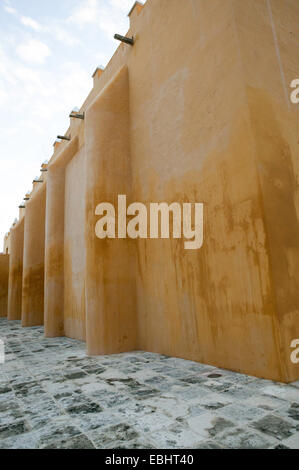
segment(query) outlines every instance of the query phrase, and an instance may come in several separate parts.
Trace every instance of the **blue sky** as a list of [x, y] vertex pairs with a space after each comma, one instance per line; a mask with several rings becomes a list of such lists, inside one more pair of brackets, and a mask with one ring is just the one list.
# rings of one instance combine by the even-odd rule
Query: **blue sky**
[[0, 0], [0, 171], [0, 251], [2, 251], [2, 239], [18, 215], [18, 207], [27, 190], [31, 189], [33, 178], [38, 175], [41, 163], [52, 155], [53, 144], [57, 135], [65, 132], [69, 124], [68, 113], [76, 106], [80, 107], [92, 87], [92, 74], [98, 65], [106, 65], [119, 44], [113, 38], [114, 33], [125, 34], [129, 27], [127, 15], [135, 0]]

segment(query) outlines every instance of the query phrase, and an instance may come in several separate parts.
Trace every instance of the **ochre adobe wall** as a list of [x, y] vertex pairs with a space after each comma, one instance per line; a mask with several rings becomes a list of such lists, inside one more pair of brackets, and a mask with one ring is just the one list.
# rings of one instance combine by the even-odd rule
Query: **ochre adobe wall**
[[21, 320], [22, 304], [22, 289], [23, 267], [23, 256], [24, 234], [24, 216], [10, 231], [10, 246], [9, 269], [8, 303], [8, 309], [7, 316], [8, 320]]
[[[72, 119], [67, 135], [71, 134], [71, 141], [58, 143], [48, 167], [47, 180], [26, 206], [24, 248], [23, 325], [42, 324], [44, 315], [46, 337], [66, 335], [86, 341], [88, 354], [104, 354], [141, 349], [199, 361], [257, 376], [287, 382], [299, 380], [299, 367], [290, 362], [290, 342], [299, 336], [299, 175], [298, 142], [299, 106], [291, 105], [289, 84], [295, 78], [299, 63], [299, 52], [295, 35], [299, 17], [299, 3], [295, 0], [183, 0], [148, 0], [143, 8], [136, 7], [130, 16], [131, 28], [127, 35], [135, 38], [134, 47], [121, 44], [103, 73], [96, 74], [93, 89], [80, 110], [85, 116], [84, 121]], [[101, 202], [112, 202], [116, 207], [118, 194], [126, 194], [128, 202], [204, 202], [204, 245], [199, 251], [184, 250], [184, 240], [101, 240], [95, 237], [95, 208]], [[32, 269], [38, 269], [38, 289], [30, 282]], [[45, 263], [45, 295], [43, 295], [43, 259]], [[12, 257], [17, 245], [13, 242], [14, 227], [11, 236]]]
[[107, 85], [87, 109], [85, 123], [86, 175], [86, 213], [85, 230], [86, 252], [86, 309], [87, 349], [90, 354], [103, 354], [127, 351], [137, 348], [137, 323], [135, 270], [136, 264], [136, 242], [128, 239], [111, 239], [99, 240], [95, 234], [95, 210], [99, 202], [110, 202], [117, 206], [118, 193], [130, 196], [132, 191], [130, 149], [129, 71], [125, 65]]
[[43, 182], [30, 199], [26, 205], [26, 210], [24, 230], [23, 278], [22, 291], [22, 326], [27, 327], [32, 326], [43, 325], [44, 321], [44, 263], [45, 241], [45, 220], [46, 198], [46, 182]]
[[7, 315], [8, 301], [8, 286], [9, 266], [9, 255], [7, 254], [1, 254], [0, 252], [0, 317], [6, 317]]
[[[257, 168], [262, 199], [265, 230], [267, 237], [265, 242], [270, 268], [271, 292], [270, 296], [275, 314], [274, 318], [278, 347], [281, 351], [281, 362], [282, 376], [293, 380], [298, 379], [299, 368], [289, 360], [291, 340], [299, 337], [299, 190], [298, 182], [299, 174], [299, 144], [298, 140], [299, 106], [292, 104], [289, 98], [290, 92], [290, 84], [298, 75], [299, 58], [298, 35], [299, 4], [296, 0], [263, 2], [256, 0], [250, 3], [251, 7], [245, 16], [239, 2], [235, 0], [234, 4], [246, 91], [250, 113], [250, 121], [255, 141]], [[252, 47], [253, 36], [257, 47]]]
[[[74, 155], [78, 152], [79, 144], [79, 140], [76, 135], [69, 144], [57, 154], [52, 159], [48, 167], [47, 178], [46, 212], [45, 231], [45, 283], [44, 312], [45, 336], [50, 337], [60, 336], [64, 335], [64, 240], [65, 218], [65, 170], [67, 165]], [[78, 182], [74, 181], [74, 187], [77, 187]]]
[[85, 154], [83, 146], [66, 167], [65, 186], [64, 256], [64, 327], [65, 335], [74, 338], [82, 340], [86, 340], [85, 296], [85, 283], [86, 279], [85, 262], [85, 236], [84, 232], [85, 218]]

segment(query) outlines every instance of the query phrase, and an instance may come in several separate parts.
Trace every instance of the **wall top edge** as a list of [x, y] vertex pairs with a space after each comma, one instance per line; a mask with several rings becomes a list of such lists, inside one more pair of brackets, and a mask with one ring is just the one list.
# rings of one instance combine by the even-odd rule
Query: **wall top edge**
[[137, 13], [139, 13], [142, 8], [143, 8], [144, 4], [138, 1], [135, 1], [134, 5], [132, 7], [129, 12], [127, 16], [130, 17], [134, 10], [137, 8]]

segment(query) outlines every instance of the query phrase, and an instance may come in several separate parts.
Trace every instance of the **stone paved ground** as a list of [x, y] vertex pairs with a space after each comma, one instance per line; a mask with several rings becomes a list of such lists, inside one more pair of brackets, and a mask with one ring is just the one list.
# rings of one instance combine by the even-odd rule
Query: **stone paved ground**
[[21, 328], [20, 322], [9, 322], [5, 319], [0, 319], [0, 337], [5, 341], [6, 363], [0, 365], [0, 448], [219, 448], [299, 448], [299, 381], [289, 386], [255, 378], [188, 361], [151, 353], [139, 352], [97, 357], [86, 357], [84, 343], [66, 338], [44, 339], [42, 327]]

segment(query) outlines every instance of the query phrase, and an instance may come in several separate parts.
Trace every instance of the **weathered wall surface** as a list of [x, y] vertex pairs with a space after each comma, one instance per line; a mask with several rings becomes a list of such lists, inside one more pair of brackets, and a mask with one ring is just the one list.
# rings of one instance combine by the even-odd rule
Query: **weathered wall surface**
[[85, 222], [86, 256], [86, 317], [87, 349], [90, 354], [103, 354], [120, 352], [136, 349], [137, 343], [137, 322], [135, 276], [135, 242], [131, 240], [108, 239], [100, 240], [95, 236], [95, 208], [101, 202], [110, 202], [116, 206], [118, 194], [128, 195], [130, 200], [131, 187], [130, 137], [129, 130], [130, 117], [129, 104], [129, 80], [127, 67], [123, 67], [103, 90], [86, 111], [85, 124], [86, 186], [86, 218]]
[[85, 235], [84, 231], [85, 221], [85, 169], [84, 146], [76, 154], [66, 167], [65, 184], [65, 215], [64, 238], [64, 328], [66, 336], [82, 340], [85, 340], [86, 336], [85, 303]]
[[22, 218], [15, 226], [11, 228], [10, 235], [10, 249], [11, 251], [9, 261], [9, 276], [8, 299], [8, 310], [7, 314], [8, 320], [20, 320], [22, 311], [22, 289], [23, 267], [23, 256], [24, 234], [24, 218]]
[[[139, 348], [192, 359], [261, 376], [281, 378], [279, 354], [275, 336], [274, 306], [268, 310], [270, 293], [268, 255], [265, 248], [265, 233], [263, 210], [255, 161], [255, 145], [252, 131], [232, 2], [215, 1], [211, 2], [160, 2], [152, 0], [138, 19], [138, 39], [130, 56], [131, 122], [131, 143], [133, 182], [136, 199], [142, 201], [164, 201], [205, 202], [204, 246], [200, 251], [185, 251], [182, 240], [138, 241], [138, 294]], [[169, 31], [176, 31], [171, 41], [167, 40]]]
[[9, 255], [7, 254], [0, 254], [0, 317], [7, 317], [8, 297], [8, 287], [9, 265]]
[[23, 268], [22, 303], [22, 326], [26, 327], [40, 325], [44, 325], [44, 268], [45, 246], [45, 219], [46, 197], [46, 184], [44, 181], [32, 196], [26, 205], [26, 210], [24, 230], [24, 245]]
[[45, 262], [44, 305], [44, 317], [45, 333], [46, 337], [60, 336], [64, 335], [63, 307], [64, 297], [64, 268], [63, 264], [64, 256], [64, 201], [65, 171], [64, 166], [53, 166], [48, 167], [47, 181], [46, 208], [45, 239]]
[[[45, 333], [46, 337], [54, 337], [64, 335], [64, 239], [65, 217], [65, 170], [67, 165], [78, 151], [79, 145], [79, 139], [76, 136], [65, 148], [59, 149], [58, 153], [54, 155], [48, 168], [47, 177], [45, 244], [45, 288], [44, 309], [45, 313], [44, 317]], [[78, 182], [74, 180], [74, 186], [77, 187]]]
[[[138, 338], [140, 348], [193, 359], [277, 380], [292, 380], [298, 372], [289, 365], [288, 347], [289, 338], [298, 335], [291, 319], [283, 356], [277, 295], [281, 290], [278, 282], [272, 281], [272, 261], [274, 254], [270, 239], [275, 239], [276, 248], [291, 238], [292, 250], [288, 252], [288, 266], [281, 272], [280, 261], [275, 269], [289, 286], [283, 295], [287, 300], [289, 289], [294, 292], [290, 316], [297, 316], [299, 295], [296, 286], [297, 227], [298, 217], [293, 209], [295, 193], [285, 199], [288, 233], [278, 237], [274, 204], [270, 209], [271, 195], [265, 198], [266, 182], [262, 180], [259, 158], [266, 158], [259, 146], [263, 138], [253, 121], [253, 112], [262, 122], [262, 128], [267, 129], [269, 107], [254, 109], [246, 77], [254, 76], [265, 89], [270, 81], [275, 91], [271, 96], [272, 101], [287, 97], [276, 76], [279, 71], [269, 1], [258, 2], [247, 16], [248, 4], [231, 1], [196, 2], [162, 1], [149, 0], [140, 15], [134, 19], [130, 33], [137, 39], [133, 49], [121, 45], [98, 83], [99, 88], [115, 75], [124, 62], [129, 68], [132, 189], [136, 201], [201, 201], [205, 203], [205, 240], [203, 249], [198, 252], [185, 252], [181, 241], [138, 241], [137, 306], [139, 327]], [[281, 47], [295, 27], [293, 18], [298, 18], [298, 8], [294, 1], [276, 2], [273, 10], [284, 21], [276, 23], [281, 32]], [[260, 63], [260, 77], [256, 73], [256, 61], [248, 59], [242, 32], [246, 35], [248, 49], [253, 56], [256, 50], [260, 50], [260, 60], [271, 55], [275, 74], [267, 73], [267, 65]], [[295, 158], [285, 166], [284, 157], [277, 161], [278, 169], [283, 165], [289, 182], [295, 178]], [[281, 121], [295, 123], [289, 104], [284, 101]], [[267, 158], [275, 157], [275, 153], [285, 154], [274, 147], [269, 132]], [[285, 130], [285, 139], [295, 146], [295, 133]], [[258, 36], [260, 22], [264, 28], [264, 37]], [[250, 25], [250, 30], [242, 29], [242, 21]], [[273, 126], [274, 135], [279, 139], [279, 129]], [[169, 31], [177, 32], [169, 42]], [[98, 202], [105, 199], [98, 194]], [[289, 283], [291, 269], [293, 281]]]
[[299, 368], [289, 360], [291, 340], [299, 337], [299, 188], [298, 184], [299, 172], [299, 147], [298, 143], [299, 107], [290, 102], [290, 83], [297, 77], [299, 61], [298, 34], [299, 3], [295, 0], [268, 0], [263, 2], [253, 0], [247, 15], [243, 12], [239, 2], [235, 1], [234, 5], [242, 60], [243, 73], [250, 113], [250, 121], [255, 140], [257, 168], [263, 207], [265, 228], [267, 235], [265, 244], [271, 268], [271, 303], [274, 307], [277, 342], [281, 352], [281, 375], [290, 381], [298, 379]]

